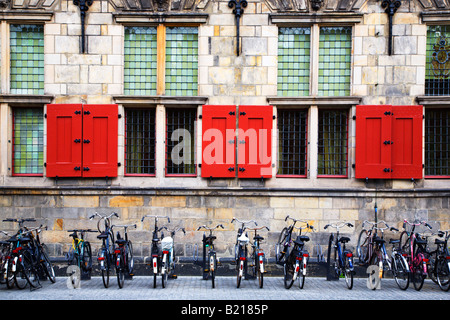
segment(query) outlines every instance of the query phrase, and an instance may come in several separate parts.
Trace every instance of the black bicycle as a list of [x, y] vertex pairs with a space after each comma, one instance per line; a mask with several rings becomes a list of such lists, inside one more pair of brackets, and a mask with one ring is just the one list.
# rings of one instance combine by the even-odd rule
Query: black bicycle
[[[162, 251], [160, 245], [161, 240], [164, 236], [161, 230], [166, 227], [158, 227], [158, 220], [162, 218], [168, 220], [168, 223], [170, 223], [170, 218], [167, 216], [147, 215], [141, 218], [142, 223], [146, 217], [154, 218], [154, 229], [152, 235], [151, 253], [153, 276], [153, 287], [156, 288], [157, 276], [160, 275], [162, 276], [162, 287], [165, 288], [166, 282], [165, 284], [166, 277], [163, 270], [162, 265]], [[160, 238], [159, 233], [162, 233]]]
[[[290, 289], [297, 278], [299, 278], [299, 286], [302, 290], [305, 281], [307, 264], [309, 259], [309, 255], [308, 251], [304, 249], [305, 242], [307, 242], [311, 239], [308, 236], [302, 235], [302, 230], [314, 230], [313, 226], [306, 221], [292, 218], [287, 215], [284, 221], [292, 220], [292, 224], [287, 227], [283, 228], [280, 234], [279, 239], [276, 245], [276, 263], [283, 266], [284, 276], [284, 284], [286, 289]], [[293, 240], [293, 236], [294, 229], [298, 230], [295, 240]], [[296, 223], [302, 223], [302, 226], [296, 227]]]
[[448, 247], [448, 241], [450, 230], [439, 230], [437, 233], [438, 238], [435, 238], [434, 244], [436, 245], [435, 250], [430, 251], [430, 260], [429, 275], [432, 280], [439, 285], [440, 289], [444, 291], [450, 291], [450, 253]]
[[134, 261], [133, 256], [132, 242], [128, 238], [128, 233], [127, 228], [132, 227], [137, 228], [137, 224], [131, 224], [129, 225], [114, 225], [110, 228], [123, 228], [123, 237], [121, 236], [119, 231], [117, 231], [117, 240], [114, 242], [118, 245], [115, 249], [116, 264], [115, 262], [116, 272], [118, 283], [119, 288], [123, 288], [125, 277], [125, 275], [133, 276]]
[[217, 237], [213, 235], [213, 230], [220, 228], [224, 229], [223, 224], [219, 224], [214, 227], [207, 227], [206, 225], [198, 226], [197, 231], [204, 229], [209, 231], [209, 234], [207, 236], [204, 232], [203, 238], [203, 242], [205, 246], [208, 250], [208, 255], [207, 259], [208, 263], [204, 262], [204, 268], [203, 273], [208, 275], [211, 279], [212, 283], [212, 288], [215, 288], [215, 276], [217, 268], [218, 262], [214, 246], [214, 241]]
[[96, 213], [88, 219], [92, 219], [97, 216], [100, 218], [97, 223], [97, 228], [99, 233], [101, 234], [96, 237], [102, 241], [102, 245], [100, 250], [98, 254], [98, 260], [102, 276], [103, 283], [105, 288], [108, 288], [109, 282], [110, 271], [114, 262], [115, 258], [114, 245], [114, 233], [113, 235], [111, 220], [113, 216], [119, 218], [117, 213], [114, 212], [109, 215], [101, 215]]
[[350, 241], [350, 237], [342, 237], [339, 233], [339, 229], [343, 227], [347, 227], [354, 228], [353, 224], [346, 222], [337, 222], [334, 224], [328, 224], [324, 227], [325, 231], [328, 227], [336, 228], [336, 235], [330, 234], [328, 246], [328, 256], [327, 254], [328, 262], [328, 266], [332, 268], [337, 277], [340, 278], [342, 274], [345, 278], [348, 289], [352, 289], [353, 285], [354, 266], [353, 265], [353, 254], [350, 250], [346, 249], [346, 244]]
[[245, 221], [241, 221], [233, 217], [230, 223], [237, 222], [242, 224], [238, 230], [235, 247], [235, 256], [237, 275], [237, 288], [239, 288], [241, 283], [242, 278], [244, 275], [247, 276], [248, 261], [247, 260], [248, 250], [247, 246], [249, 242], [248, 234], [245, 231], [245, 225], [248, 224], [253, 223], [257, 225], [256, 221], [252, 220]]

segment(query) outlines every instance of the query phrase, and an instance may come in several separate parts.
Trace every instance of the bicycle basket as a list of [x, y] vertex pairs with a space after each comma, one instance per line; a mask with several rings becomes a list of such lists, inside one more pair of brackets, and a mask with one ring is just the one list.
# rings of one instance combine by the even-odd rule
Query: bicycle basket
[[161, 249], [164, 251], [168, 251], [172, 250], [173, 246], [173, 238], [169, 236], [165, 237], [161, 240]]

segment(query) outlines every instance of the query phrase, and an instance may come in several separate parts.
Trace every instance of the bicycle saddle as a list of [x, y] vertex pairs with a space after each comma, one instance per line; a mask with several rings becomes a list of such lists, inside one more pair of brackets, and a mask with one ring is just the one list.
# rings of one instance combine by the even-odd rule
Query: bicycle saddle
[[109, 236], [104, 232], [101, 233], [101, 234], [96, 237], [99, 239], [105, 239]]
[[416, 239], [416, 243], [419, 244], [427, 244], [427, 240], [425, 239], [424, 239], [417, 237]]
[[445, 241], [439, 239], [435, 239], [435, 244], [445, 245]]
[[125, 244], [127, 241], [124, 239], [117, 239], [115, 242], [120, 245], [123, 244]]
[[374, 242], [380, 244], [385, 243], [385, 240], [380, 238], [374, 238]]
[[339, 242], [344, 243], [346, 243], [350, 241], [350, 238], [348, 237], [341, 237], [339, 240]]
[[254, 238], [254, 240], [259, 240], [260, 241], [264, 240], [264, 237], [262, 237], [258, 235], [257, 234]]

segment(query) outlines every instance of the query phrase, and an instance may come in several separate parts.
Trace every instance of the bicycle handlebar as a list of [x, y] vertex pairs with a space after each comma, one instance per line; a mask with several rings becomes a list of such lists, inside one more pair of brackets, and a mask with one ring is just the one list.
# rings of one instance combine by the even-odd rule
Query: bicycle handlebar
[[404, 218], [404, 223], [406, 223], [412, 226], [416, 226], [423, 225], [430, 229], [431, 231], [432, 227], [425, 221], [423, 221], [415, 220], [414, 222], [410, 222], [405, 219]]
[[257, 222], [253, 220], [243, 221], [239, 220], [234, 217], [233, 217], [231, 221], [232, 224], [235, 220], [236, 221], [244, 225], [252, 222], [257, 226]]
[[223, 230], [224, 228], [222, 224], [219, 224], [214, 227], [212, 229], [211, 227], [207, 227], [206, 225], [199, 226], [197, 229], [197, 231], [198, 231], [203, 228], [204, 229], [212, 231], [213, 230], [219, 227], [221, 227]]
[[99, 214], [100, 213], [95, 212], [95, 214], [88, 218], [91, 220], [96, 216], [98, 216], [102, 219], [103, 218], [108, 219], [112, 217], [112, 216], [116, 216], [119, 220], [120, 219], [118, 214], [114, 212], [112, 213], [108, 216]]
[[[344, 222], [338, 221], [340, 222], [336, 222], [336, 224], [328, 224], [323, 228], [326, 229], [329, 227], [332, 227], [338, 229], [345, 226], [352, 227], [354, 227], [354, 225], [348, 222]], [[338, 224], [339, 223], [341, 224]]]
[[72, 230], [67, 230], [67, 232], [97, 232], [96, 230], [88, 229], [70, 229]]
[[127, 225], [112, 225], [111, 228], [117, 227], [121, 227], [125, 228], [132, 227], [137, 228], [137, 225], [135, 224], [131, 224]]
[[261, 227], [253, 228], [245, 227], [244, 230], [256, 231], [259, 230], [266, 228], [269, 232], [270, 230], [267, 226], [263, 226]]
[[146, 215], [142, 217], [141, 222], [143, 222], [146, 217], [154, 217], [155, 219], [156, 222], [159, 218], [167, 218], [169, 223], [170, 223], [170, 219], [169, 216], [165, 216], [151, 215]]

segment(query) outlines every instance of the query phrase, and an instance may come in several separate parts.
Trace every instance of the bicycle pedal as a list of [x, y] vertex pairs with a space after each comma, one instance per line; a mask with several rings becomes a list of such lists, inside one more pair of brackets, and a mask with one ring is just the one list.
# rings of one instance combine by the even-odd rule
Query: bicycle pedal
[[177, 279], [177, 275], [172, 275], [171, 278], [173, 279]]

